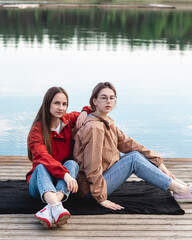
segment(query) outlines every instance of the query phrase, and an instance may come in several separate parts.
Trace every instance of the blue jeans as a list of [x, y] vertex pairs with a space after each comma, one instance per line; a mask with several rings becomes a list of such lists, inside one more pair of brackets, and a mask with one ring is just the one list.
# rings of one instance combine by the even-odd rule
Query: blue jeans
[[[65, 181], [62, 179], [56, 179], [56, 183], [54, 186], [54, 180], [55, 180], [50, 174], [44, 166], [43, 164], [39, 164], [35, 169], [33, 173], [29, 182], [28, 189], [30, 195], [34, 198], [41, 199], [44, 203], [45, 201], [43, 198], [43, 194], [50, 191], [55, 193], [59, 191], [63, 192], [65, 195], [63, 201], [66, 201], [68, 198], [70, 193], [67, 189], [67, 185]], [[72, 160], [68, 160], [62, 165], [68, 169], [69, 173], [72, 177], [76, 179], [77, 177], [78, 172], [79, 168], [78, 164], [76, 162]]]
[[[103, 172], [103, 176], [107, 184], [107, 196], [108, 196], [114, 191], [131, 176], [132, 173], [149, 183], [150, 183], [161, 189], [165, 191], [168, 190], [170, 184], [172, 180], [171, 178], [164, 173], [154, 165], [144, 156], [138, 152], [137, 151], [133, 151], [131, 152], [126, 154], [122, 156], [120, 160], [117, 162], [109, 169], [104, 173]], [[92, 195], [90, 193], [84, 198], [87, 199], [91, 199]]]

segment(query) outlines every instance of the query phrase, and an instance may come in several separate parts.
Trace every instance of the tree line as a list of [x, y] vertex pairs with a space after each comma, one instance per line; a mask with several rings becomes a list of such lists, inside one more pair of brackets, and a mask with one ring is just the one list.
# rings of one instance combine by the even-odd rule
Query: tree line
[[47, 35], [50, 41], [58, 44], [61, 48], [72, 43], [72, 39], [75, 37], [79, 43], [86, 45], [91, 40], [99, 44], [104, 40], [115, 47], [118, 43], [120, 41], [126, 42], [132, 48], [144, 45], [148, 46], [154, 44], [165, 43], [169, 49], [174, 49], [179, 47], [180, 51], [192, 46], [192, 11], [181, 11], [177, 10], [173, 11], [163, 11], [127, 9], [111, 9], [85, 8], [56, 8], [50, 9], [40, 8], [38, 9], [0, 9], [0, 34], [5, 46], [10, 39], [14, 39], [16, 46], [22, 37], [24, 41], [33, 43], [35, 40], [43, 44], [44, 37]]

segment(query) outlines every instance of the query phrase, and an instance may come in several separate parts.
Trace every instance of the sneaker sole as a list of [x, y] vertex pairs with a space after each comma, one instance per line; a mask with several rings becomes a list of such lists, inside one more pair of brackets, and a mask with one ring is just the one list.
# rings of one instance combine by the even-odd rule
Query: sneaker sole
[[178, 202], [185, 202], [188, 203], [186, 202], [191, 203], [192, 201], [192, 199], [174, 199]]
[[46, 219], [45, 218], [41, 218], [36, 215], [35, 216], [39, 221], [45, 228], [50, 228], [51, 226], [50, 222]]
[[66, 224], [68, 219], [69, 219], [71, 215], [68, 213], [64, 213], [60, 214], [60, 215], [56, 223], [58, 227], [59, 226]]

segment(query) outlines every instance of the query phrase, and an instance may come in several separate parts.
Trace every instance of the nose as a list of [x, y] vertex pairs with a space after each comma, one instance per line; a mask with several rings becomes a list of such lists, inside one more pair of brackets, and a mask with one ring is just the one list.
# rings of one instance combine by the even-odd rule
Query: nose
[[63, 110], [61, 109], [63, 109], [63, 105], [61, 104], [59, 104], [59, 109]]

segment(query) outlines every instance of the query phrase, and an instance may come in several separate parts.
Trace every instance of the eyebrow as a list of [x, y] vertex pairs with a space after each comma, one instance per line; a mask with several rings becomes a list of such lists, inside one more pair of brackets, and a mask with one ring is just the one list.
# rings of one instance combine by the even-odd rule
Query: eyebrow
[[59, 103], [57, 102], [62, 103], [67, 103], [67, 101], [61, 102], [63, 101], [55, 100], [54, 103]]
[[[101, 94], [100, 96], [104, 96], [108, 97], [109, 96], [105, 94]], [[109, 97], [113, 96], [116, 97], [115, 95], [110, 95]]]

